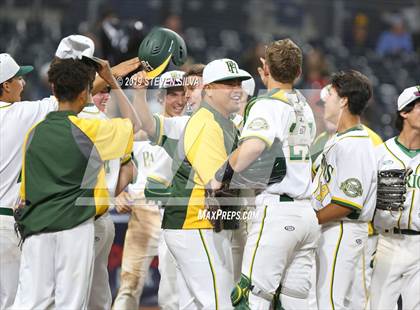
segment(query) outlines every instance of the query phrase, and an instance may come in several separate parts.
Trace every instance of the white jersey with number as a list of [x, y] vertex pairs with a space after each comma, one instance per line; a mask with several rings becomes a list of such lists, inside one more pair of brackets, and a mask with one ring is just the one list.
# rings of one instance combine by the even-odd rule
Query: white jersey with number
[[[114, 159], [112, 160], [108, 160], [104, 162], [105, 175], [107, 187], [110, 195], [110, 197], [115, 197], [115, 191], [118, 183], [119, 175], [121, 160], [119, 159]], [[90, 119], [109, 119], [106, 114], [100, 111], [95, 105], [92, 104], [85, 107], [78, 115], [79, 118]]]
[[58, 103], [55, 97], [51, 96], [39, 101], [25, 101], [13, 103], [13, 104], [0, 101], [0, 194], [0, 207], [12, 208], [16, 202], [20, 186], [18, 182], [22, 166], [22, 156], [23, 152], [22, 148], [26, 134], [31, 127], [43, 120], [48, 113], [58, 109]]
[[411, 168], [413, 171], [408, 180], [406, 198], [403, 211], [392, 211], [376, 210], [374, 218], [374, 224], [377, 229], [387, 229], [395, 227], [401, 229], [407, 229], [420, 231], [420, 150], [409, 150], [398, 141], [398, 136], [388, 140], [383, 144], [376, 148], [376, 155], [378, 166], [378, 171], [394, 169], [404, 169]]
[[374, 212], [376, 201], [377, 175], [376, 162], [374, 152], [374, 147], [367, 131], [361, 126], [357, 126], [342, 133], [335, 134], [326, 144], [322, 156], [321, 165], [314, 179], [313, 186], [313, 197], [312, 202], [315, 210], [319, 210], [331, 203], [350, 208], [354, 211], [346, 218], [346, 221], [354, 221], [367, 222], [371, 220]]
[[284, 153], [286, 164], [286, 174], [284, 178], [281, 182], [270, 185], [263, 193], [284, 195], [285, 194], [296, 199], [309, 199], [311, 195], [311, 163], [309, 151], [310, 146], [315, 137], [316, 129], [313, 113], [310, 107], [303, 96], [298, 92], [293, 91], [289, 92], [274, 90], [269, 96], [273, 98], [266, 98], [258, 99], [250, 110], [241, 134], [241, 140], [252, 138], [258, 138], [264, 141], [269, 149], [276, 138], [282, 143], [282, 149]]

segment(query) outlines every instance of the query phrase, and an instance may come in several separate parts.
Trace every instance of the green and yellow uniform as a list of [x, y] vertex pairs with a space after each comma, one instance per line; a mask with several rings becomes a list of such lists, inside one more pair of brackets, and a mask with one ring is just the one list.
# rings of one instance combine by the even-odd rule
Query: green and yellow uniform
[[200, 219], [199, 212], [205, 208], [204, 202], [205, 196], [204, 186], [213, 178], [215, 173], [223, 164], [227, 160], [228, 156], [236, 147], [239, 133], [236, 127], [232, 121], [224, 117], [212, 107], [204, 102], [189, 120], [185, 128], [184, 133], [178, 143], [172, 167], [174, 174], [172, 189], [172, 196], [169, 200], [166, 206], [162, 224], [162, 228], [167, 229], [210, 229], [214, 228], [208, 219]]
[[105, 178], [104, 161], [123, 157], [123, 162], [129, 161], [133, 143], [133, 128], [131, 122], [127, 119], [100, 120], [96, 119], [80, 119], [72, 111], [59, 111], [48, 114], [45, 120], [39, 123], [30, 129], [25, 139], [20, 198], [25, 205], [21, 210], [18, 222], [23, 238], [37, 233], [61, 231], [72, 228], [95, 216], [99, 216], [107, 210], [109, 203], [109, 195]]

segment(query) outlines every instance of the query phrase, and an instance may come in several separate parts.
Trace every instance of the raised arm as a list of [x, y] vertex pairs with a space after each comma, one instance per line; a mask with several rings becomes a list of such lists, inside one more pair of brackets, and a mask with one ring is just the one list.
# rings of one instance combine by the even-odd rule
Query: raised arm
[[[112, 91], [111, 95], [116, 99], [119, 109], [121, 113], [122, 117], [130, 119], [133, 125], [134, 134], [139, 130], [141, 126], [139, 117], [137, 116], [136, 112], [114, 76], [108, 62], [109, 61], [98, 59], [101, 65], [101, 67], [98, 71], [99, 76], [111, 87]], [[123, 70], [119, 71], [122, 72]]]
[[[116, 78], [116, 79], [125, 77], [125, 76], [139, 68], [141, 64], [139, 59], [136, 57], [131, 59], [130, 59], [120, 63], [112, 67], [111, 68], [112, 75]], [[92, 92], [94, 96], [95, 95], [103, 89], [108, 85], [106, 81], [99, 75], [97, 75], [94, 81]]]
[[147, 85], [146, 72], [142, 71], [133, 76], [134, 82], [135, 93], [133, 101], [133, 105], [136, 112], [140, 119], [141, 125], [141, 129], [145, 131], [149, 137], [155, 136], [156, 132], [156, 121], [151, 112], [148, 105], [146, 97], [147, 89]]

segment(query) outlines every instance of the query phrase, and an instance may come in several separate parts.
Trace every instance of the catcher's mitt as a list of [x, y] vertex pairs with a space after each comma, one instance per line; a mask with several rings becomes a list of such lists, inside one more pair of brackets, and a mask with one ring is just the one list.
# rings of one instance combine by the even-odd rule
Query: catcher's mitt
[[239, 196], [239, 190], [229, 189], [227, 184], [223, 184], [221, 188], [217, 190], [210, 189], [210, 186], [206, 186], [205, 193], [205, 203], [206, 211], [211, 222], [213, 226], [215, 232], [219, 232], [225, 228], [228, 229], [235, 229], [234, 224], [232, 228], [232, 223], [228, 222], [224, 219], [222, 215], [223, 211], [228, 211], [237, 208], [235, 205], [235, 201]]
[[409, 169], [395, 169], [379, 171], [378, 174], [377, 199], [376, 208], [382, 210], [399, 211], [404, 209], [405, 196], [407, 189], [407, 182], [408, 178], [412, 172], [412, 169], [408, 168]]

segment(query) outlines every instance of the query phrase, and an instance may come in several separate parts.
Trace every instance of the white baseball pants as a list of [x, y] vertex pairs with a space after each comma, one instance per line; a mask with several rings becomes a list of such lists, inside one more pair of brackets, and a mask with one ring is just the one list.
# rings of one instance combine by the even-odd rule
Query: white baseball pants
[[[322, 233], [319, 246], [317, 252], [317, 301], [319, 310], [344, 310], [356, 309], [354, 305], [360, 305], [364, 303], [364, 288], [363, 284], [353, 286], [356, 276], [357, 266], [362, 256], [363, 249], [366, 245], [368, 237], [368, 223], [352, 222], [341, 221], [325, 224], [322, 228]], [[361, 290], [361, 293], [353, 292], [350, 296], [351, 288]], [[353, 298], [361, 298], [361, 300], [352, 300], [348, 297], [353, 295]]]
[[108, 310], [111, 308], [112, 300], [112, 296], [109, 283], [108, 264], [108, 258], [111, 250], [115, 235], [115, 226], [109, 214], [106, 213], [94, 221], [95, 238], [94, 239], [95, 256], [92, 282], [88, 306], [89, 310]]
[[14, 229], [14, 225], [15, 221], [13, 216], [0, 215], [0, 310], [3, 310], [12, 305], [15, 298], [18, 285], [20, 260], [21, 258], [21, 252], [18, 246], [19, 240]]
[[242, 273], [250, 278], [251, 282], [255, 289], [249, 295], [249, 305], [252, 310], [269, 309], [271, 300], [278, 288], [282, 284], [281, 295], [283, 309], [309, 309], [307, 298], [311, 284], [310, 280], [315, 252], [320, 234], [320, 230], [315, 213], [312, 208], [309, 200], [305, 200], [290, 202], [279, 202], [279, 195], [259, 195], [256, 200], [257, 207], [256, 214], [253, 220], [245, 248], [242, 267]]
[[371, 310], [393, 310], [400, 295], [402, 296], [402, 300], [403, 310], [411, 310], [420, 309], [420, 235], [410, 235], [394, 234], [393, 232], [388, 234], [380, 234], [374, 264], [374, 268], [371, 285], [370, 304]]
[[177, 267], [177, 277], [179, 293], [179, 309], [222, 310], [232, 309], [230, 298], [230, 293], [234, 285], [233, 270], [233, 264], [231, 246], [232, 231], [226, 230], [217, 233], [210, 229], [203, 229], [177, 230], [163, 229], [164, 237], [169, 250], [172, 255], [175, 259]]
[[127, 310], [138, 309], [139, 305], [139, 300], [143, 290], [145, 280], [149, 271], [149, 267], [153, 259], [158, 253], [158, 247], [161, 228], [160, 227], [161, 223], [160, 216], [157, 206], [153, 205], [139, 205], [132, 208], [131, 214], [125, 237], [121, 269], [120, 286], [118, 293], [113, 306], [113, 310]]
[[46, 309], [53, 306], [57, 309], [87, 309], [88, 300], [93, 271], [94, 251], [94, 229], [93, 218], [73, 228], [62, 231], [33, 235], [27, 238], [23, 244], [17, 294], [12, 308], [17, 310]]

